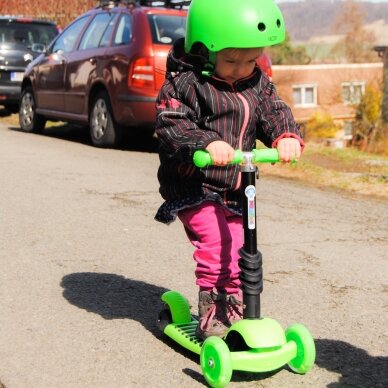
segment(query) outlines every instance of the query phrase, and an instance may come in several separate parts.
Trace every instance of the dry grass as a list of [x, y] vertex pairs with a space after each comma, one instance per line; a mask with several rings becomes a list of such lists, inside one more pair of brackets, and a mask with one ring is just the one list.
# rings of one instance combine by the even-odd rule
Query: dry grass
[[312, 143], [308, 143], [301, 159], [297, 164], [281, 164], [273, 166], [266, 165], [261, 167], [262, 172], [269, 175], [298, 180], [317, 187], [325, 187], [342, 190], [349, 193], [370, 196], [382, 199], [388, 199], [388, 193], [387, 187], [388, 179], [388, 158], [379, 155], [363, 153], [350, 148], [340, 149], [329, 148], [323, 145]]

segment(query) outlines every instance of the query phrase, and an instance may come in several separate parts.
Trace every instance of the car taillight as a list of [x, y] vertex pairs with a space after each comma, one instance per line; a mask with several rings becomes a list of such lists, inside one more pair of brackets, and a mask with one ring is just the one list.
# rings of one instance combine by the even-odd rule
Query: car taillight
[[153, 59], [149, 57], [144, 57], [138, 59], [134, 62], [129, 75], [128, 80], [128, 86], [144, 88], [155, 88], [154, 68], [153, 63]]

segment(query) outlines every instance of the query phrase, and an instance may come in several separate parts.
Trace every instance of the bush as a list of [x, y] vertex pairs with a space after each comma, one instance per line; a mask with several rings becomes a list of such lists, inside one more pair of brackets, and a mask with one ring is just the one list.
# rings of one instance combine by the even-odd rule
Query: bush
[[327, 113], [322, 113], [316, 112], [310, 120], [306, 124], [306, 139], [311, 140], [321, 140], [329, 138], [334, 138], [339, 130], [339, 126], [335, 124], [333, 119], [331, 115]]

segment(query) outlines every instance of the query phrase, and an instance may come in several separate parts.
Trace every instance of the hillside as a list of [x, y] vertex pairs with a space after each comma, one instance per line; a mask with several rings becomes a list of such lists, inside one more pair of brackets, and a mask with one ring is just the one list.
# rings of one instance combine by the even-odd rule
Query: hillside
[[[293, 42], [306, 42], [317, 37], [324, 36], [330, 36], [336, 34], [334, 30], [334, 24], [342, 9], [342, 1], [337, 1], [307, 0], [309, 1], [291, 2], [282, 2], [278, 4], [283, 13], [287, 30]], [[375, 31], [377, 40], [388, 37], [388, 3], [361, 2], [359, 4], [364, 15], [365, 28]]]

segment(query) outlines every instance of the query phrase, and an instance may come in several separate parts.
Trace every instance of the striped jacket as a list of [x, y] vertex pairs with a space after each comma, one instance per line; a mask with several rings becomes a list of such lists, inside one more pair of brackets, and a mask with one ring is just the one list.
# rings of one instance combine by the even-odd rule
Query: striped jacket
[[301, 134], [289, 107], [278, 97], [274, 85], [266, 75], [257, 67], [250, 76], [230, 84], [220, 79], [203, 75], [196, 58], [184, 57], [182, 41], [177, 41], [168, 57], [166, 78], [157, 100], [157, 115], [156, 132], [159, 142], [160, 167], [158, 173], [161, 195], [167, 201], [177, 201], [213, 193], [218, 193], [222, 197], [233, 196], [240, 184], [239, 166], [196, 168], [191, 161], [194, 151], [205, 148], [208, 144], [216, 140], [222, 140], [230, 144], [233, 148], [248, 151], [254, 148], [256, 139], [260, 140], [268, 147], [274, 147], [281, 137], [297, 137], [302, 143]]

